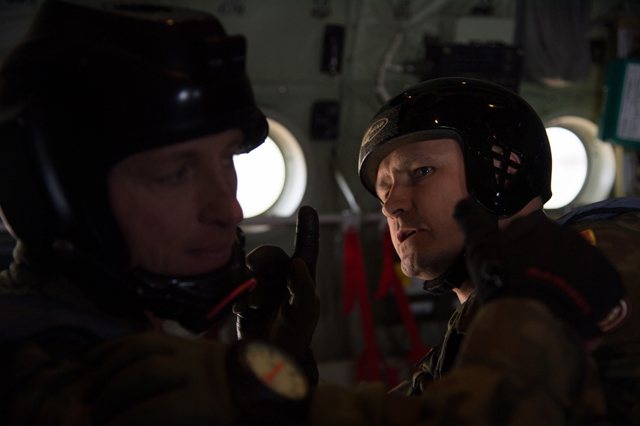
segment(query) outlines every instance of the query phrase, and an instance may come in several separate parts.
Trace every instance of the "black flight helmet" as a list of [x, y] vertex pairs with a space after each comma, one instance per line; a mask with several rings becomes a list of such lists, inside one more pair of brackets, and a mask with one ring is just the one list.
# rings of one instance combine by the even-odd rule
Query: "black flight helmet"
[[206, 13], [187, 9], [149, 4], [111, 4], [100, 7], [87, 7], [55, 0], [42, 4], [28, 32], [6, 58], [0, 70], [0, 207], [5, 224], [14, 235], [30, 246], [50, 247], [69, 246], [104, 272], [118, 279], [126, 293], [162, 317], [174, 319], [195, 330], [204, 329], [219, 317], [204, 318], [208, 312], [230, 293], [241, 278], [244, 262], [242, 237], [239, 233], [236, 253], [227, 266], [202, 277], [158, 277], [143, 271], [125, 272], [129, 259], [128, 250], [109, 207], [106, 186], [108, 170], [119, 161], [137, 152], [186, 141], [232, 128], [240, 128], [245, 136], [241, 152], [248, 152], [263, 142], [268, 132], [267, 120], [256, 106], [245, 68], [246, 40], [241, 36], [229, 36], [215, 17]]
[[375, 184], [379, 165], [387, 155], [404, 144], [427, 140], [451, 138], [458, 141], [464, 157], [467, 187], [470, 195], [492, 214], [498, 218], [507, 218], [517, 213], [530, 201], [539, 195], [544, 203], [551, 198], [551, 153], [545, 127], [531, 106], [518, 95], [496, 84], [470, 78], [439, 78], [417, 84], [387, 102], [377, 113], [371, 122], [361, 144], [359, 159], [359, 172], [362, 183], [376, 197]]

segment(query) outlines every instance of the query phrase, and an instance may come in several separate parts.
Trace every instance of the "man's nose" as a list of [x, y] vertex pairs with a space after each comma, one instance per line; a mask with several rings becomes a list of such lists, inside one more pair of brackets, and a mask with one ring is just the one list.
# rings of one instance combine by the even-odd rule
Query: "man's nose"
[[243, 214], [242, 209], [236, 196], [237, 186], [237, 181], [236, 177], [226, 176], [216, 173], [208, 178], [203, 184], [203, 201], [200, 213], [200, 220], [204, 223], [216, 223], [223, 226], [235, 226], [239, 224], [243, 218]]
[[387, 198], [383, 204], [382, 211], [385, 216], [391, 218], [396, 218], [401, 216], [411, 210], [412, 203], [410, 189], [399, 185], [393, 185], [388, 194]]

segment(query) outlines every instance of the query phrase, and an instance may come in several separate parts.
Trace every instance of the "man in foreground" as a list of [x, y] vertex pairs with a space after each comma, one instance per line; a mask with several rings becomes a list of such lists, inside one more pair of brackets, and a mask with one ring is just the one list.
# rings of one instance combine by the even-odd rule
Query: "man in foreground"
[[[307, 400], [311, 385], [317, 384], [317, 370], [309, 346], [320, 313], [313, 275], [318, 247], [318, 218], [312, 208], [301, 208], [294, 256], [272, 247], [252, 252], [245, 267], [244, 238], [238, 226], [243, 214], [236, 197], [237, 182], [232, 156], [250, 151], [264, 141], [268, 131], [266, 118], [256, 106], [245, 70], [245, 38], [227, 35], [215, 17], [191, 10], [154, 5], [123, 3], [93, 9], [55, 0], [43, 3], [28, 33], [4, 61], [0, 74], [0, 204], [5, 224], [18, 240], [13, 263], [0, 277], [0, 423], [4, 425], [56, 424], [73, 425], [96, 424], [232, 424], [260, 419], [266, 412], [254, 408], [268, 392], [244, 362], [247, 357], [264, 363], [267, 348], [290, 362]], [[240, 337], [259, 337], [266, 341], [262, 351], [227, 346], [201, 337], [214, 334], [233, 306], [255, 288], [250, 305], [237, 305]], [[300, 419], [301, 408], [292, 409], [291, 419]], [[263, 394], [246, 396], [261, 385]], [[281, 382], [281, 374], [270, 379]]]

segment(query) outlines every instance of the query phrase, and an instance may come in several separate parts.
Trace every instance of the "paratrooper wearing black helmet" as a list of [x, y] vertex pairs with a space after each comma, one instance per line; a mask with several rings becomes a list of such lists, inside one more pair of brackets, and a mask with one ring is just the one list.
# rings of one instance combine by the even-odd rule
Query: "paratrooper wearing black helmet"
[[[312, 275], [317, 254], [317, 220], [312, 208], [301, 209], [295, 261], [275, 246], [253, 253], [245, 265], [244, 237], [238, 226], [243, 214], [236, 196], [237, 181], [232, 156], [251, 151], [265, 140], [268, 130], [267, 119], [257, 107], [245, 69], [246, 42], [243, 36], [228, 36], [216, 18], [205, 12], [150, 4], [116, 3], [94, 7], [53, 0], [43, 3], [27, 33], [5, 59], [0, 70], [0, 207], [5, 225], [18, 241], [11, 267], [0, 276], [1, 424], [8, 424], [164, 424], [231, 424], [263, 415], [238, 406], [248, 386], [241, 378], [249, 371], [233, 370], [244, 353], [235, 348], [235, 358], [221, 342], [190, 339], [207, 334], [231, 313], [232, 305], [257, 286], [274, 297], [238, 314], [238, 335], [268, 340], [266, 346], [304, 363], [299, 380], [317, 382], [317, 370], [309, 346], [320, 312]], [[291, 303], [287, 282], [297, 298]], [[233, 392], [230, 377], [240, 383]]]
[[[583, 208], [570, 217], [553, 224], [541, 210], [551, 196], [551, 152], [544, 125], [531, 106], [518, 95], [498, 85], [468, 78], [441, 78], [420, 83], [388, 101], [373, 118], [360, 146], [359, 174], [364, 187], [382, 202], [382, 211], [387, 217], [393, 242], [406, 275], [424, 279], [424, 289], [434, 295], [453, 290], [461, 303], [451, 318], [443, 343], [426, 355], [412, 381], [401, 384], [395, 392], [432, 399], [437, 406], [447, 406], [450, 424], [522, 424], [548, 422], [552, 424], [591, 424], [606, 417], [615, 424], [629, 424], [639, 406], [640, 396], [633, 386], [605, 373], [603, 377], [605, 396], [595, 382], [594, 357], [602, 373], [623, 359], [638, 339], [633, 337], [638, 321], [629, 308], [637, 298], [638, 268], [629, 266], [640, 258], [640, 202], [618, 199]], [[619, 404], [623, 394], [629, 404]]]

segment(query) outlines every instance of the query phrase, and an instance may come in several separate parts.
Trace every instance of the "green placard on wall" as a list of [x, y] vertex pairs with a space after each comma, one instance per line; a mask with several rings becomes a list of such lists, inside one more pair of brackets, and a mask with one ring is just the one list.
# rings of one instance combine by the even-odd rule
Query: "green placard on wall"
[[615, 59], [608, 63], [605, 84], [605, 91], [606, 95], [604, 112], [601, 118], [598, 135], [601, 140], [623, 145], [630, 148], [640, 149], [640, 59]]

